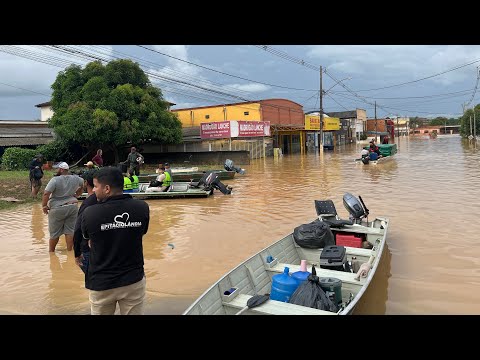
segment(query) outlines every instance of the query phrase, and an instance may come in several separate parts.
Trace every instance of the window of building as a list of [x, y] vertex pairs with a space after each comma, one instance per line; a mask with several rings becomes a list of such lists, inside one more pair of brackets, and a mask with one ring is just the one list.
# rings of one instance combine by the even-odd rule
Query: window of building
[[205, 115], [205, 118], [208, 119], [209, 119], [209, 115]]
[[244, 113], [245, 116], [249, 115], [249, 112], [247, 111], [245, 112]]

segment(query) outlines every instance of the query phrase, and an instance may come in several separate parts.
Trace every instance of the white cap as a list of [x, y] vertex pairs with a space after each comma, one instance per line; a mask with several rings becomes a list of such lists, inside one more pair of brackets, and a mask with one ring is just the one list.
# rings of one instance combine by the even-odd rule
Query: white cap
[[69, 170], [69, 165], [65, 162], [61, 162], [57, 164], [52, 167], [57, 168], [58, 168], [66, 170]]

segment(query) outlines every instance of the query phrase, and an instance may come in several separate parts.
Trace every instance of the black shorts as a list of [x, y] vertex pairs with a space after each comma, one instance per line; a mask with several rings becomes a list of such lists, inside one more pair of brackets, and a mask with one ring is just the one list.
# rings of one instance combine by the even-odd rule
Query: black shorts
[[42, 183], [41, 179], [30, 178], [30, 180], [31, 186], [37, 188], [37, 187], [41, 187]]

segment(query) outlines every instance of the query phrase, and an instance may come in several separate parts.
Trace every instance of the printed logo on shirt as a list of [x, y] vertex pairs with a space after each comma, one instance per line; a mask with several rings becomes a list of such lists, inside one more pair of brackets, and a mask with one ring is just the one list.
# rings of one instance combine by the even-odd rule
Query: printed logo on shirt
[[129, 222], [130, 215], [126, 212], [123, 213], [114, 217], [114, 221], [113, 223], [101, 224], [101, 231], [103, 231], [122, 228], [141, 227], [142, 226], [142, 222]]

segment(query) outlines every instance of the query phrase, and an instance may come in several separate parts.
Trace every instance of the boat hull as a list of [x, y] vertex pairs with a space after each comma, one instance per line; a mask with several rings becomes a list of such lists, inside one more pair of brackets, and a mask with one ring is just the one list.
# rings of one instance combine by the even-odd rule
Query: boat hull
[[[198, 181], [202, 178], [206, 171], [196, 171], [194, 172], [186, 172], [172, 173], [172, 181]], [[228, 180], [233, 179], [235, 175], [235, 171], [217, 170], [208, 170], [218, 174], [220, 180]], [[159, 174], [147, 174], [145, 175], [139, 175], [139, 182], [149, 182], [155, 179]]]
[[[173, 183], [173, 187], [172, 191], [162, 192], [146, 192], [145, 189], [148, 188], [149, 183], [139, 183], [139, 192], [126, 192], [123, 194], [130, 194], [133, 198], [142, 199], [161, 199], [184, 198], [198, 198], [207, 197], [213, 194], [213, 190], [205, 190], [198, 188], [191, 188], [188, 183]], [[84, 193], [77, 199], [82, 200], [86, 198], [87, 194]]]
[[[241, 309], [243, 314], [306, 315], [345, 315], [352, 314], [355, 307], [368, 287], [375, 274], [383, 253], [389, 222], [388, 218], [378, 217], [369, 224], [346, 226], [332, 231], [338, 231], [362, 235], [374, 247], [370, 249], [346, 247], [348, 261], [355, 260], [362, 264], [367, 263], [371, 264], [371, 268], [366, 277], [361, 277], [357, 280], [357, 274], [348, 272], [320, 268], [319, 262], [322, 249], [309, 249], [298, 247], [292, 233], [254, 255], [226, 274], [206, 291], [185, 311], [183, 315], [230, 315], [237, 314]], [[333, 277], [342, 281], [342, 305], [339, 311], [335, 313], [287, 303], [279, 302], [271, 299], [255, 308], [249, 309], [245, 308], [248, 299], [255, 294], [270, 294], [273, 275], [281, 273], [285, 267], [289, 267], [291, 273], [299, 270], [301, 259], [307, 260], [307, 269], [311, 271], [311, 266], [315, 265], [318, 277]]]

